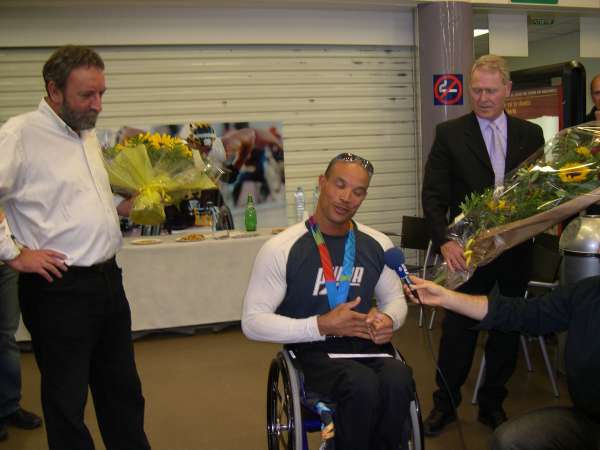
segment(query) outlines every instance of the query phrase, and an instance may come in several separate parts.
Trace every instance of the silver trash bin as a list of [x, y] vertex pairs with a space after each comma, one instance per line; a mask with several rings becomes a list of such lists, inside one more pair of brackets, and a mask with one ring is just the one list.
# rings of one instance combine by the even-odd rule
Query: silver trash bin
[[563, 232], [560, 238], [559, 247], [563, 256], [560, 272], [560, 281], [561, 285], [570, 284], [588, 277], [600, 274], [600, 215], [584, 215], [578, 217], [569, 223]]
[[[559, 247], [563, 256], [560, 271], [560, 285], [567, 285], [588, 277], [600, 274], [600, 215], [582, 215], [571, 221], [564, 230], [559, 241]], [[564, 350], [566, 339], [566, 332], [558, 335], [559, 354], [558, 359], [558, 368], [561, 373], [565, 374], [564, 359]]]

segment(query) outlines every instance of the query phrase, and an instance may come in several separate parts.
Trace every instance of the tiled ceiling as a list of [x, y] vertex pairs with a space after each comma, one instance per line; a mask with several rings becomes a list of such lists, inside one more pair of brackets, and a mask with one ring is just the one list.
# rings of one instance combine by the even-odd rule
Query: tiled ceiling
[[[551, 38], [577, 32], [579, 31], [579, 17], [574, 15], [542, 14], [537, 15], [530, 15], [530, 17], [545, 19], [552, 19], [553, 23], [549, 25], [544, 25], [528, 24], [528, 38], [529, 42], [534, 42], [538, 40]], [[479, 36], [474, 39], [474, 47], [475, 57], [489, 53], [489, 34]], [[488, 16], [486, 12], [485, 14], [474, 14], [474, 28], [488, 28]]]

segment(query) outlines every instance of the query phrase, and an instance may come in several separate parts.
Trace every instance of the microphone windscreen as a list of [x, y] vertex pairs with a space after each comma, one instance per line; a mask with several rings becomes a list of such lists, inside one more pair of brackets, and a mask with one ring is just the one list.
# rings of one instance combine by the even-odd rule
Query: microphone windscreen
[[405, 263], [405, 257], [401, 249], [394, 247], [385, 251], [384, 256], [384, 261], [386, 265], [390, 268], [395, 271], [396, 270]]

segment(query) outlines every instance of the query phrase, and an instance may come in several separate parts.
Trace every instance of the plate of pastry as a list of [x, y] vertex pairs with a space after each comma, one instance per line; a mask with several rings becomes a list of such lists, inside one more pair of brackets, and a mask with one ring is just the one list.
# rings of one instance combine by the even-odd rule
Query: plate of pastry
[[158, 244], [162, 242], [160, 239], [152, 238], [140, 238], [142, 239], [138, 239], [131, 241], [131, 244], [136, 245], [149, 245]]
[[176, 242], [197, 242], [206, 239], [206, 235], [199, 233], [189, 233], [176, 239]]

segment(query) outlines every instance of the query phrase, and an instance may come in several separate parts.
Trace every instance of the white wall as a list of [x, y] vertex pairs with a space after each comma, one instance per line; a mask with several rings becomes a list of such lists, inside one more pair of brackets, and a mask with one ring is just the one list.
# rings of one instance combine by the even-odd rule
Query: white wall
[[95, 46], [136, 45], [225, 44], [259, 44], [378, 45], [410, 46], [414, 44], [412, 12], [381, 11], [335, 10], [262, 9], [155, 6], [150, 7], [116, 6], [105, 8], [97, 6], [43, 7], [21, 7], [3, 8], [0, 4], [0, 47], [36, 47], [59, 46], [68, 43]]

